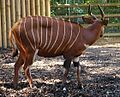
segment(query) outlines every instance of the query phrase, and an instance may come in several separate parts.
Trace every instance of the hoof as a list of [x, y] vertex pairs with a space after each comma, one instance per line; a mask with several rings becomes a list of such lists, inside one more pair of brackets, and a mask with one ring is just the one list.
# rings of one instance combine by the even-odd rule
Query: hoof
[[61, 87], [63, 92], [66, 93], [67, 91], [67, 83], [63, 83]]
[[16, 83], [12, 83], [13, 85], [13, 87], [16, 91], [18, 88], [18, 84]]
[[79, 82], [78, 87], [79, 89], [83, 90], [84, 89], [82, 84], [80, 83]]
[[66, 86], [65, 88], [64, 86], [62, 90], [64, 91], [62, 92], [64, 92], [68, 91], [67, 90]]
[[30, 88], [32, 89], [34, 86], [31, 84], [29, 84]]
[[30, 86], [31, 89], [36, 88], [37, 88], [36, 85], [33, 84], [31, 85]]
[[68, 97], [68, 91], [66, 86], [65, 85], [62, 89], [63, 93], [64, 96], [62, 97]]
[[18, 55], [18, 52], [17, 48], [14, 52], [13, 50], [12, 57], [14, 57]]
[[37, 88], [37, 82], [32, 82], [28, 84], [30, 85], [29, 86], [31, 89], [36, 88]]

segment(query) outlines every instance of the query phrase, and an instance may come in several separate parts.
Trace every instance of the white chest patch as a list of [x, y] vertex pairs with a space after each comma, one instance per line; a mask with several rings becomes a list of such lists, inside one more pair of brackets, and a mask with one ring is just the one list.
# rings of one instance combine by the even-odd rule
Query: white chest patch
[[86, 49], [90, 46], [88, 44], [84, 44], [84, 45]]

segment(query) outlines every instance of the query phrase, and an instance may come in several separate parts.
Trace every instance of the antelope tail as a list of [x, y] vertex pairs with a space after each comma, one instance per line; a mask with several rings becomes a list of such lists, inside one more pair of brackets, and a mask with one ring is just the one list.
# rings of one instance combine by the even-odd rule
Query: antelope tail
[[12, 55], [12, 57], [14, 57], [18, 55], [18, 50], [16, 44], [14, 35], [12, 29], [11, 30], [9, 33], [9, 39], [13, 50]]

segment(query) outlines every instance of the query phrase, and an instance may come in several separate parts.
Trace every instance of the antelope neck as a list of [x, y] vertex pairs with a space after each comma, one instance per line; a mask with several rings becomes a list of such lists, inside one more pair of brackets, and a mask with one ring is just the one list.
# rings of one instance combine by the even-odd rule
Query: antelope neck
[[101, 31], [101, 24], [100, 23], [96, 21], [96, 22], [89, 26], [90, 27], [85, 28], [83, 35], [83, 37], [85, 44], [90, 45], [91, 45], [99, 38]]
[[100, 21], [97, 21], [97, 19], [94, 23], [87, 27], [87, 29], [92, 30], [94, 30], [101, 27], [101, 25]]

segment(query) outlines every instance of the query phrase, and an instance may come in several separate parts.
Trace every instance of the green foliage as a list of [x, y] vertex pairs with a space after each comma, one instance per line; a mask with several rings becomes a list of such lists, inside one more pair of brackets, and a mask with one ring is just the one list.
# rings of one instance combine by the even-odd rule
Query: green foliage
[[[73, 7], [75, 8], [64, 7], [58, 8], [52, 7], [51, 10], [52, 8], [51, 12], [51, 16], [64, 16], [79, 15], [84, 15], [88, 13], [87, 10], [87, 8], [85, 7]], [[78, 4], [76, 5], [83, 4], [89, 4], [87, 3], [94, 4], [92, 3], [96, 4], [100, 4], [111, 3], [120, 3], [120, 0], [51, 0], [51, 5], [56, 6], [54, 5], [63, 4], [73, 4], [71, 5]], [[101, 8], [105, 11], [103, 12], [108, 15], [113, 14], [119, 14], [120, 12], [120, 6], [113, 6], [115, 7], [111, 6], [113, 7], [103, 7]], [[120, 17], [116, 18], [111, 17], [109, 20], [109, 23], [120, 23]], [[96, 15], [100, 15], [100, 12], [97, 6], [95, 7], [96, 6], [92, 7], [92, 13]], [[120, 31], [120, 27], [108, 27], [107, 31], [108, 30], [110, 32], [111, 32], [115, 31], [119, 29]], [[80, 22], [83, 21], [79, 18], [76, 18], [72, 20], [76, 22]]]

